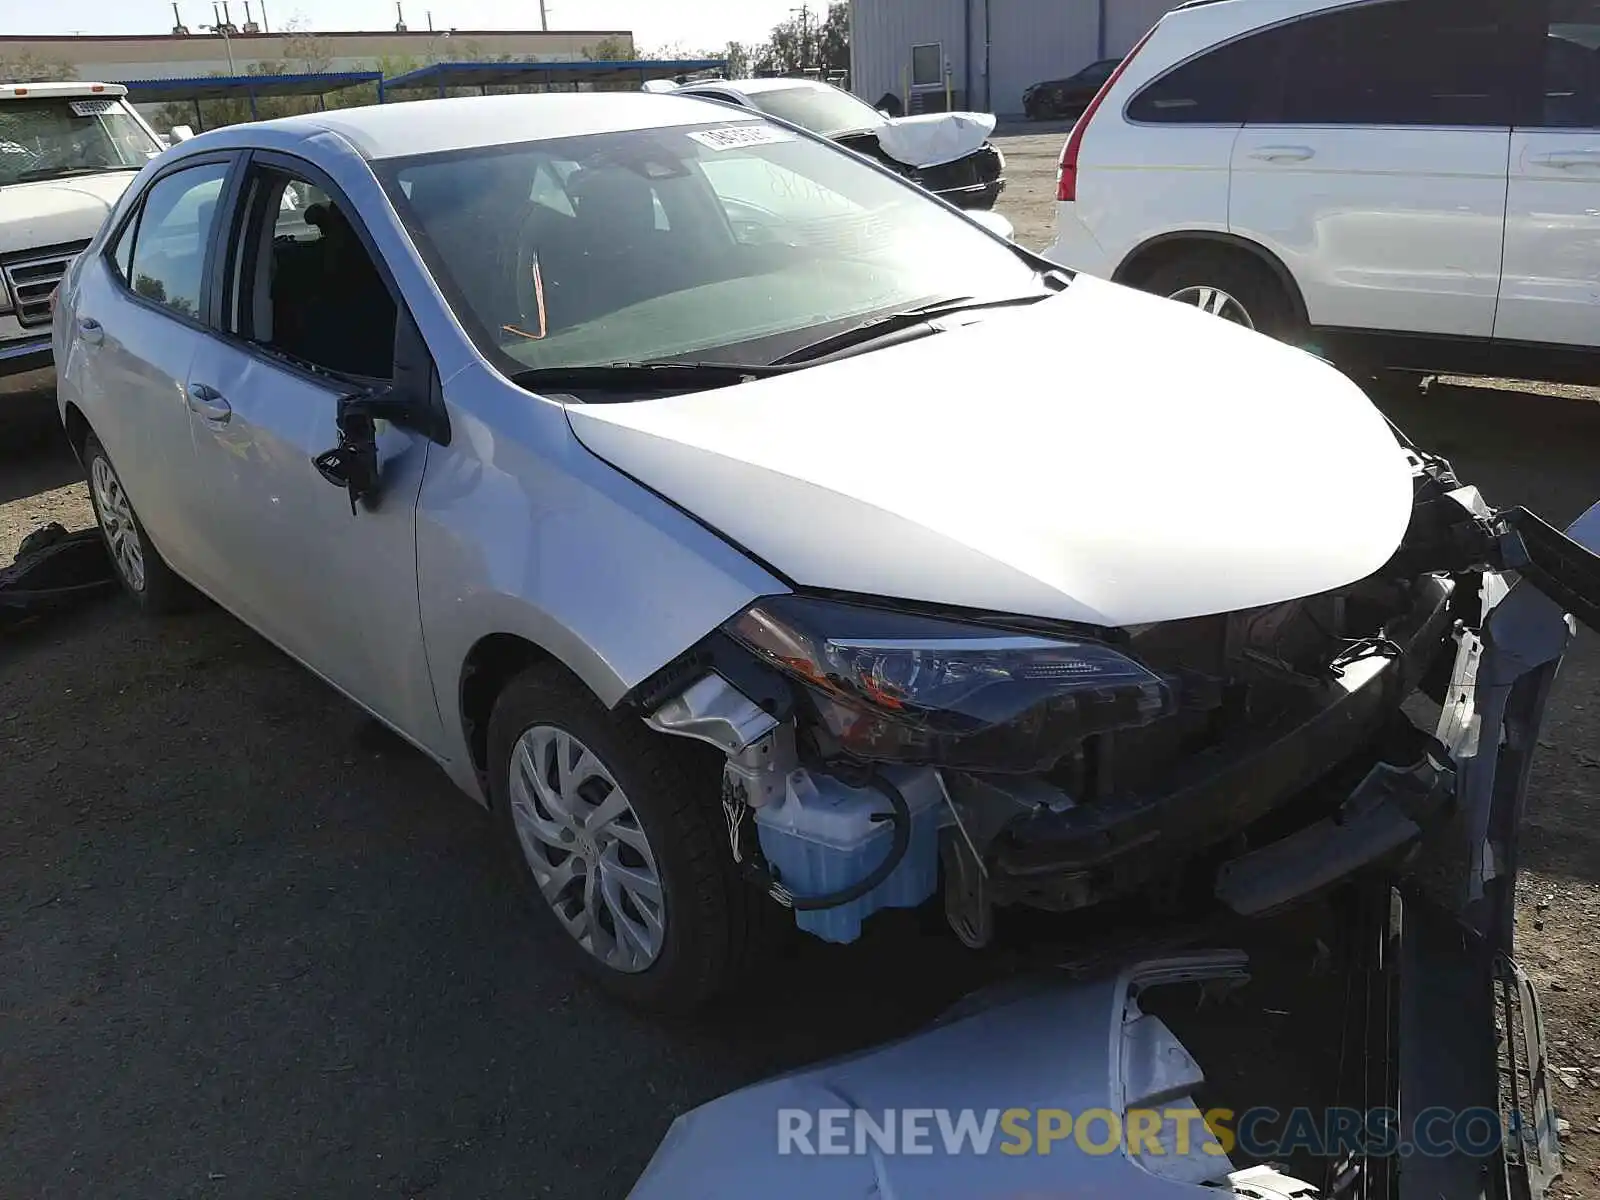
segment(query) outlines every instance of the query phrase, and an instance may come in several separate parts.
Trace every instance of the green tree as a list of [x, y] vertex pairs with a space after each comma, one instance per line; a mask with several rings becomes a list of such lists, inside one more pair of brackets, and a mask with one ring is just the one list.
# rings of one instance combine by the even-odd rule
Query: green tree
[[605, 62], [630, 61], [634, 56], [634, 49], [629, 39], [613, 36], [609, 36], [583, 48], [582, 56], [585, 60]]
[[825, 71], [848, 70], [850, 65], [849, 34], [849, 10], [848, 3], [829, 3], [827, 15], [816, 35], [814, 65]]
[[721, 57], [725, 58], [727, 64], [726, 71], [729, 79], [742, 79], [750, 77], [754, 51], [760, 47], [754, 48], [738, 41], [730, 41], [726, 46]]
[[78, 80], [77, 68], [67, 60], [38, 57], [30, 52], [14, 56], [0, 56], [0, 81], [14, 83], [55, 82], [69, 82]]
[[752, 55], [757, 69], [781, 74], [806, 70], [836, 71], [849, 69], [849, 16], [848, 3], [830, 3], [820, 23], [811, 13], [798, 14], [774, 26], [768, 41]]

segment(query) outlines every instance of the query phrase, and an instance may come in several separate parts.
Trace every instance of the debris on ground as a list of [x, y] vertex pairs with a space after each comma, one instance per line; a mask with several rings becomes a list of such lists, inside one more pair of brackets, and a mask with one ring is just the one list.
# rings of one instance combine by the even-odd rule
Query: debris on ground
[[0, 630], [49, 611], [67, 608], [110, 591], [118, 584], [104, 541], [97, 527], [70, 533], [59, 522], [49, 522], [23, 538], [13, 565], [0, 569]]

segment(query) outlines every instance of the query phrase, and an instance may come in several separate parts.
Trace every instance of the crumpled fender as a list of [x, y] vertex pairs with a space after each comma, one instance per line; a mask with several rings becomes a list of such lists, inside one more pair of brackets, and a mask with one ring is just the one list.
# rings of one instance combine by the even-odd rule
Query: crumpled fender
[[995, 115], [967, 112], [921, 114], [889, 119], [874, 131], [881, 149], [892, 158], [909, 166], [927, 168], [958, 160], [980, 149], [993, 133], [997, 123]]

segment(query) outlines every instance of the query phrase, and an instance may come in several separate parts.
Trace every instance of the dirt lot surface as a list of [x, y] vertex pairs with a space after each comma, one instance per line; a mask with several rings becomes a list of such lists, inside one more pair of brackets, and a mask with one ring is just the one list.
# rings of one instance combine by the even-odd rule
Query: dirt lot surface
[[[802, 946], [740, 1009], [693, 1023], [648, 1020], [620, 1011], [574, 980], [523, 919], [485, 818], [430, 765], [218, 609], [151, 625], [118, 598], [0, 640], [0, 1197], [613, 1196], [626, 1192], [675, 1113], [768, 1073], [905, 1032], [999, 968], [909, 914], [890, 914], [853, 947]], [[1600, 911], [1600, 639], [1584, 634], [1567, 662], [1540, 745], [1526, 850], [1518, 952], [1542, 985], [1570, 1161], [1557, 1195], [1600, 1198], [1600, 998], [1595, 987]], [[1563, 523], [1600, 495], [1600, 403], [1583, 391], [1437, 383], [1380, 398], [1412, 436], [1444, 452], [1497, 503], [1522, 502]], [[75, 465], [54, 427], [47, 374], [0, 385], [0, 564], [27, 532], [50, 519], [84, 527], [91, 517]], [[1057, 128], [1006, 138], [1011, 188], [1002, 205], [1029, 246], [1049, 241]]]

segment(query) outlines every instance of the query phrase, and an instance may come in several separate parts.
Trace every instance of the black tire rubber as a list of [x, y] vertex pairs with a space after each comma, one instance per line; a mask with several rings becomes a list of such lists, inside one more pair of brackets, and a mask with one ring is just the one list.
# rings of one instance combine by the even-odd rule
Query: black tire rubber
[[1166, 297], [1196, 286], [1216, 287], [1235, 297], [1248, 312], [1257, 331], [1282, 341], [1298, 344], [1305, 339], [1306, 329], [1297, 309], [1284, 287], [1267, 266], [1245, 252], [1209, 247], [1197, 247], [1161, 263], [1137, 280], [1135, 285], [1142, 290]]
[[91, 504], [116, 576], [123, 590], [146, 615], [157, 616], [183, 612], [194, 607], [198, 594], [171, 569], [155, 548], [130, 500], [129, 510], [133, 517], [134, 530], [138, 537], [145, 570], [144, 588], [138, 590], [130, 583], [117, 563], [105, 530], [105, 522], [93, 484], [92, 465], [96, 458], [103, 459], [121, 487], [120, 477], [105, 450], [93, 434], [89, 434], [84, 443], [81, 458], [88, 479]]
[[[737, 983], [782, 940], [783, 924], [793, 918], [736, 873], [719, 804], [722, 756], [710, 746], [653, 732], [636, 716], [609, 712], [561, 664], [540, 663], [520, 674], [502, 691], [493, 708], [488, 733], [492, 815], [504, 850], [510, 855], [528, 901], [546, 935], [576, 966], [617, 999], [644, 1010], [680, 1014], [696, 1010]], [[657, 960], [642, 972], [631, 974], [611, 969], [588, 953], [564, 930], [541, 893], [522, 853], [511, 815], [508, 791], [512, 751], [523, 732], [541, 723], [571, 732], [599, 758], [627, 795], [654, 854], [664, 893], [665, 943]]]

